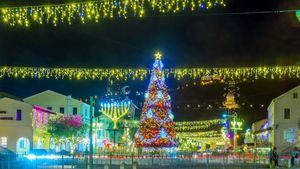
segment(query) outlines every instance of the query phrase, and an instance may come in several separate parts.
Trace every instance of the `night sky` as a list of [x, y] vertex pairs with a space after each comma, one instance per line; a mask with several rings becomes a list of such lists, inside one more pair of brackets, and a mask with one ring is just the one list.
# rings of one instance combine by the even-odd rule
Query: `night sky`
[[[0, 25], [0, 65], [19, 66], [78, 67], [115, 67], [124, 68], [151, 67], [153, 62], [152, 52], [158, 49], [162, 51], [164, 55], [163, 60], [166, 67], [208, 67], [278, 65], [300, 65], [300, 24], [294, 13], [237, 15], [211, 15], [217, 13], [295, 9], [300, 9], [300, 1], [272, 0], [267, 1], [257, 0], [226, 0], [227, 8], [216, 8], [210, 11], [203, 11], [199, 13], [184, 12], [177, 14], [158, 15], [148, 12], [144, 18], [131, 17], [126, 20], [122, 19], [104, 20], [98, 23], [93, 23], [53, 26], [49, 24], [41, 25], [33, 25], [29, 28], [17, 27], [10, 27], [6, 25]], [[224, 84], [217, 84], [209, 86], [197, 86], [189, 87], [182, 90], [169, 92], [173, 98], [175, 120], [205, 119], [220, 116], [221, 110], [217, 108], [209, 109], [205, 106], [217, 104], [223, 101]], [[66, 94], [71, 94], [77, 98], [84, 98], [93, 95], [104, 96], [106, 89], [106, 82], [95, 81], [34, 80], [0, 79], [0, 91], [11, 93], [20, 97], [25, 97], [49, 89]], [[271, 99], [300, 84], [297, 80], [282, 81], [261, 81], [239, 84], [240, 90], [239, 104], [245, 103], [240, 113], [247, 121], [251, 122], [266, 117], [266, 108]], [[136, 90], [141, 91], [146, 89], [149, 79], [144, 81], [126, 82], [118, 82], [122, 85], [129, 85], [132, 91], [132, 98], [138, 102], [142, 102], [143, 98], [135, 95]], [[190, 80], [177, 81], [170, 79], [166, 82], [171, 89], [194, 83]], [[186, 109], [186, 104], [195, 105], [201, 104], [205, 108], [195, 109]], [[2, 6], [13, 4], [5, 1], [0, 4]], [[251, 108], [247, 107], [251, 104], [255, 105]]]

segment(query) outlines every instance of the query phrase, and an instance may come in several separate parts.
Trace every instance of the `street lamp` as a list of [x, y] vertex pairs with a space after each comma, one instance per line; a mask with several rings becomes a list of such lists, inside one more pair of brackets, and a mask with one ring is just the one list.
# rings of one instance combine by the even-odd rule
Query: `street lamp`
[[223, 114], [222, 116], [225, 118], [233, 118], [233, 119], [230, 123], [230, 127], [232, 131], [233, 129], [234, 134], [234, 138], [233, 136], [234, 142], [234, 150], [236, 150], [237, 146], [237, 140], [239, 136], [237, 135], [237, 131], [242, 130], [242, 124], [244, 124], [240, 121], [238, 121], [237, 117], [237, 113], [235, 112], [232, 113], [234, 114]]

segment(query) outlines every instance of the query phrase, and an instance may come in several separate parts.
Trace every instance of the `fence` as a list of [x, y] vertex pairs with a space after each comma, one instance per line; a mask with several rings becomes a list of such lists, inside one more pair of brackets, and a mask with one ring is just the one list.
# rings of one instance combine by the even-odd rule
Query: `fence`
[[[158, 155], [149, 153], [125, 155], [123, 154], [115, 154], [111, 153], [111, 154], [103, 156], [94, 155], [93, 158], [94, 169], [266, 169], [269, 165], [269, 157], [265, 154], [258, 154], [255, 156], [252, 154], [241, 153], [237, 154], [224, 154], [216, 153], [209, 154], [183, 153], [176, 153], [171, 156], [163, 155]], [[21, 156], [16, 158], [3, 160], [0, 161], [0, 169], [63, 169], [67, 168], [82, 169], [88, 168], [88, 156], [79, 157], [69, 156], [47, 156], [39, 158], [28, 158]], [[280, 165], [287, 166], [288, 158], [283, 156], [280, 160]], [[299, 165], [299, 160], [295, 163]]]

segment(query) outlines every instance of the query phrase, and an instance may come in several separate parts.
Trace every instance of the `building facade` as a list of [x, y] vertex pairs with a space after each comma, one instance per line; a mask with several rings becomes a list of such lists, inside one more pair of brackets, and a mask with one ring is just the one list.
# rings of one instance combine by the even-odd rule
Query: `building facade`
[[[26, 103], [38, 106], [43, 107], [56, 113], [61, 116], [67, 115], [71, 116], [72, 115], [79, 115], [83, 118], [83, 122], [89, 129], [90, 117], [90, 105], [83, 102], [79, 100], [75, 99], [70, 95], [67, 96], [50, 90], [47, 90], [42, 92], [28, 97], [23, 99]], [[70, 143], [65, 141], [60, 143], [61, 144], [55, 144], [53, 141], [49, 140], [50, 141], [45, 143], [50, 147], [51, 151], [62, 151], [60, 150], [72, 151]], [[86, 141], [77, 144], [78, 150], [79, 151], [84, 151], [88, 146], [87, 147], [88, 130], [86, 134], [85, 132], [85, 139]], [[39, 132], [40, 135], [43, 135], [43, 132]]]
[[46, 90], [46, 91], [33, 95], [23, 99], [24, 101], [25, 102], [33, 105], [37, 105], [45, 108], [54, 112], [56, 112], [65, 115], [80, 115], [83, 119], [86, 124], [88, 124], [90, 117], [90, 105], [87, 104], [79, 100], [72, 98], [72, 96], [67, 96], [50, 90]]
[[268, 108], [268, 126], [272, 129], [270, 132], [270, 137], [269, 139], [272, 144], [277, 147], [279, 152], [284, 152], [288, 151], [294, 147], [300, 147], [300, 135], [299, 131], [300, 123], [300, 86], [298, 86], [272, 100]]
[[12, 151], [20, 154], [24, 154], [28, 153], [32, 149], [49, 149], [50, 145], [50, 135], [47, 130], [47, 125], [50, 118], [58, 116], [57, 114], [42, 107], [33, 105], [26, 103], [19, 99], [15, 99], [6, 97], [0, 98], [0, 146], [8, 149]]
[[251, 128], [253, 139], [253, 143], [256, 143], [256, 146], [259, 148], [270, 148], [270, 144], [269, 140], [270, 136], [270, 130], [268, 128], [268, 118], [257, 121], [252, 124], [252, 128]]
[[0, 99], [0, 146], [11, 150], [18, 153], [28, 153], [33, 145], [33, 139], [32, 114], [32, 109], [33, 109], [31, 105], [24, 102], [6, 97]]

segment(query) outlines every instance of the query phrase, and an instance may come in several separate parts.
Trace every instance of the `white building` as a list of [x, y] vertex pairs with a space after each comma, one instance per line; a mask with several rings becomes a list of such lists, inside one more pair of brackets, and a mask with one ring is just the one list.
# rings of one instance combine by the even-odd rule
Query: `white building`
[[270, 146], [269, 137], [270, 139], [270, 133], [268, 127], [268, 119], [267, 118], [260, 120], [253, 123], [252, 124], [252, 129], [251, 127], [252, 133], [252, 140], [253, 144], [256, 143], [256, 146], [259, 148], [269, 148]]
[[[41, 106], [58, 113], [65, 115], [80, 115], [83, 119], [84, 122], [87, 126], [88, 127], [90, 123], [90, 110], [91, 106], [90, 105], [79, 100], [75, 99], [70, 96], [67, 96], [50, 90], [46, 90], [46, 91], [24, 98], [24, 101], [29, 104]], [[99, 123], [96, 118], [92, 121], [94, 121], [93, 134], [93, 141], [96, 146], [98, 145], [98, 142], [104, 142], [102, 141], [108, 138], [109, 138], [108, 131], [102, 128], [107, 125], [107, 121], [103, 120], [102, 119]], [[88, 133], [86, 133], [86, 140], [84, 144], [78, 144], [78, 151], [82, 151], [86, 149], [86, 144], [88, 143], [87, 138], [88, 140]], [[65, 149], [67, 150], [70, 148], [68, 147]]]
[[285, 93], [272, 100], [268, 108], [268, 126], [272, 128], [270, 136], [270, 141], [273, 145], [277, 147], [279, 152], [287, 151], [294, 147], [300, 147], [300, 135], [299, 131], [300, 123], [300, 85]]
[[67, 96], [50, 90], [46, 90], [46, 91], [33, 95], [23, 99], [24, 101], [25, 102], [34, 105], [38, 105], [53, 111], [59, 113], [67, 115], [77, 115], [77, 114], [81, 116], [86, 124], [88, 124], [90, 115], [90, 105], [87, 104], [79, 100], [75, 99], [70, 96]]
[[50, 135], [47, 131], [47, 125], [50, 118], [52, 117], [56, 118], [57, 114], [51, 111], [39, 106], [33, 105], [23, 102], [23, 100], [17, 97], [5, 93], [1, 93], [0, 96], [0, 146], [11, 150], [17, 153], [23, 154], [27, 153], [32, 149], [49, 149], [50, 141]]
[[16, 100], [8, 97], [0, 98], [0, 146], [7, 148], [15, 152], [20, 153], [28, 153], [33, 145], [33, 137], [32, 116], [32, 112], [33, 108], [31, 105], [24, 102], [20, 100]]

